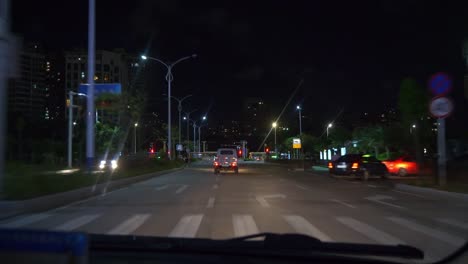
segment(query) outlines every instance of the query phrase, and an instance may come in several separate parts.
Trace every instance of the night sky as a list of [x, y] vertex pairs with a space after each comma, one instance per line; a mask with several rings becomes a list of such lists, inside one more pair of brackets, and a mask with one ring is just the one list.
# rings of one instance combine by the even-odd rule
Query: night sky
[[[300, 80], [305, 81], [292, 101], [290, 114], [298, 102], [303, 105], [305, 115], [313, 116], [313, 121], [306, 121], [306, 126], [323, 123], [333, 118], [341, 108], [351, 112], [380, 111], [396, 104], [400, 80], [408, 76], [416, 78], [424, 87], [431, 73], [445, 71], [454, 77], [454, 97], [461, 95], [464, 66], [461, 49], [461, 40], [468, 36], [468, 1], [434, 1], [416, 0], [394, 1], [184, 1], [169, 0], [161, 1], [111, 1], [97, 0], [97, 49], [125, 48], [128, 52], [138, 54], [145, 53], [169, 61], [194, 53], [199, 54], [197, 59], [182, 63], [175, 68], [174, 94], [180, 96], [190, 93], [198, 96], [191, 102], [199, 107], [209, 107], [210, 119], [236, 118], [244, 97], [262, 97], [266, 103], [275, 105], [272, 115], [277, 115]], [[37, 1], [13, 0], [12, 5], [13, 31], [28, 40], [42, 42], [50, 50], [64, 50], [72, 48], [87, 48], [87, 1]], [[149, 94], [157, 98], [162, 92], [156, 89]], [[161, 81], [154, 86], [166, 87], [161, 74]]]

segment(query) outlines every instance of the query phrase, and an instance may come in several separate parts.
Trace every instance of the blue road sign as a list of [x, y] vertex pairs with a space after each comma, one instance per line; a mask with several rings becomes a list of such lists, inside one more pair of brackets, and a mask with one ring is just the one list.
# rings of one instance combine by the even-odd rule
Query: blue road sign
[[450, 77], [446, 74], [441, 72], [435, 74], [430, 78], [429, 83], [429, 88], [434, 95], [437, 96], [441, 96], [446, 94], [451, 91], [452, 85], [452, 81]]
[[[94, 87], [94, 94], [95, 96], [99, 96], [100, 94], [109, 93], [116, 94], [120, 94], [121, 92], [121, 84], [119, 83], [102, 83], [100, 84], [95, 84]], [[80, 84], [79, 88], [79, 92], [82, 93], [87, 94], [88, 90], [88, 84]]]

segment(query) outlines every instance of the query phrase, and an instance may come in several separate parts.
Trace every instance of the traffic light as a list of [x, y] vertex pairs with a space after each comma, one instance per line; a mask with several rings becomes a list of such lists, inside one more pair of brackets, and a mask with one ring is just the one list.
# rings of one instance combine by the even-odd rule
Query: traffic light
[[265, 150], [266, 153], [269, 153], [270, 151], [269, 147], [268, 146]]
[[242, 156], [242, 150], [238, 150], [238, 155], [239, 157]]

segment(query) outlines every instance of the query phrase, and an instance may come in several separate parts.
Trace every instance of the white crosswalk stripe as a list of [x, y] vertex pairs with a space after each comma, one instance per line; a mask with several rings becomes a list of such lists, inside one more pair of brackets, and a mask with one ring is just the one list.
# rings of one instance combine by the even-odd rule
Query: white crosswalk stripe
[[416, 231], [432, 237], [443, 241], [450, 244], [454, 245], [458, 247], [465, 243], [465, 241], [463, 238], [446, 233], [426, 226], [421, 225], [403, 218], [395, 217], [389, 217], [386, 219], [388, 219], [393, 222], [403, 226], [414, 231]]
[[178, 194], [184, 191], [188, 186], [189, 185], [183, 185], [177, 189], [175, 193]]
[[169, 237], [195, 237], [196, 234], [203, 218], [203, 214], [199, 214], [195, 215], [187, 215], [183, 216], [171, 232], [170, 231]]
[[134, 231], [142, 225], [150, 216], [149, 214], [137, 214], [130, 218], [125, 221], [108, 232], [108, 234], [121, 234], [123, 235], [128, 234]]
[[372, 226], [349, 217], [336, 217], [337, 221], [360, 233], [365, 236], [379, 243], [384, 244], [407, 244], [399, 239], [391, 235], [377, 229]]
[[239, 236], [245, 236], [247, 235], [259, 233], [258, 227], [257, 226], [252, 216], [250, 215], [233, 215], [232, 220], [233, 221], [234, 235], [238, 237]]
[[328, 236], [322, 232], [313, 225], [307, 221], [307, 220], [300, 216], [294, 215], [284, 215], [283, 217], [289, 225], [291, 225], [297, 233], [304, 234], [311, 236], [323, 241], [332, 241], [332, 239]]
[[87, 224], [91, 222], [100, 216], [99, 214], [94, 214], [92, 215], [84, 215], [74, 219], [54, 228], [54, 229], [64, 231], [70, 231]]
[[468, 223], [466, 222], [462, 222], [457, 220], [445, 218], [438, 218], [440, 219], [435, 219], [438, 221], [442, 223], [443, 223], [459, 228], [466, 230], [468, 230]]
[[20, 218], [4, 224], [0, 224], [1, 227], [6, 228], [17, 228], [26, 226], [45, 219], [50, 217], [51, 215], [49, 214], [41, 213], [39, 214], [34, 214]]

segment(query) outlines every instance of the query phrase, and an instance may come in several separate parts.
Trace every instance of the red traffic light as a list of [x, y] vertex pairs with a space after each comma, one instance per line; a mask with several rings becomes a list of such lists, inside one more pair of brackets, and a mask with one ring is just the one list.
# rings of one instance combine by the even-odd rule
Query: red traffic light
[[269, 153], [271, 151], [269, 150], [271, 149], [267, 148], [265, 149], [266, 153]]
[[242, 150], [238, 150], [238, 155], [241, 156], [242, 154]]

